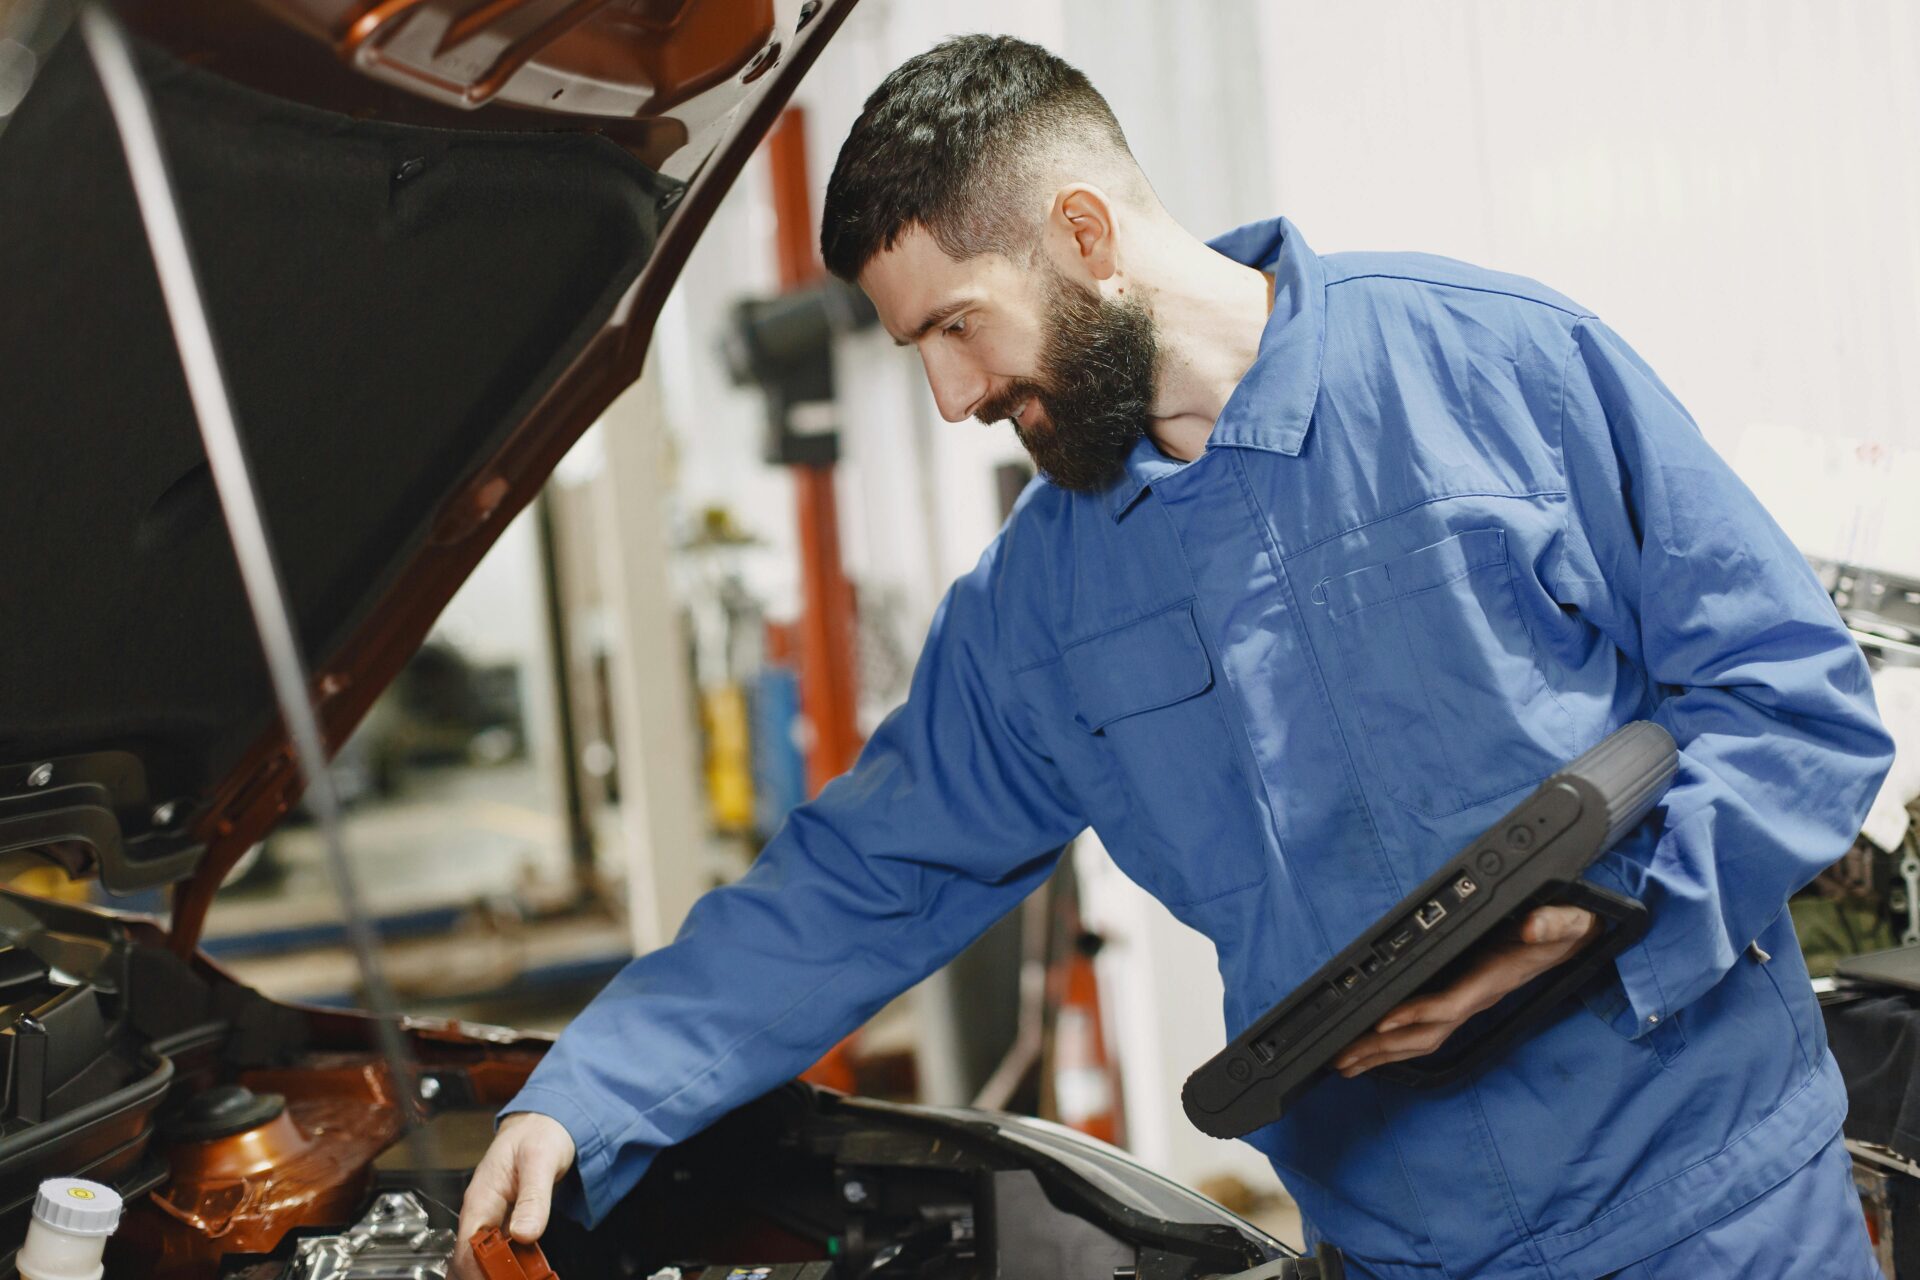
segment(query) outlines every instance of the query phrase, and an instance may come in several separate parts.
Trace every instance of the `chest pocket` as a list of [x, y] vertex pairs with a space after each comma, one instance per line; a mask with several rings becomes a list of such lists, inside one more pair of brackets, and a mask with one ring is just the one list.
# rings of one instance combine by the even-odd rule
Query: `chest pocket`
[[1089, 735], [1109, 793], [1117, 796], [1114, 830], [1101, 830], [1112, 856], [1128, 875], [1170, 907], [1191, 906], [1247, 887], [1265, 878], [1260, 839], [1251, 817], [1257, 810], [1214, 675], [1189, 602], [1072, 644], [1061, 654], [1079, 730]]
[[1392, 560], [1321, 581], [1313, 596], [1327, 611], [1349, 690], [1381, 787], [1396, 803], [1428, 816], [1448, 815], [1537, 782], [1576, 753], [1572, 721], [1546, 682], [1535, 645], [1521, 615], [1503, 529], [1470, 530]]

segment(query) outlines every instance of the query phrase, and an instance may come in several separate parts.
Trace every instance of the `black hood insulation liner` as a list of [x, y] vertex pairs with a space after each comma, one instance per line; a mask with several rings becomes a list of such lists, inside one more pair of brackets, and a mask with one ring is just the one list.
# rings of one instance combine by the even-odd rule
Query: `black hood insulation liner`
[[[649, 257], [676, 184], [649, 171], [617, 145], [587, 133], [461, 132], [354, 120], [246, 90], [147, 47], [141, 53], [218, 343], [305, 654], [318, 667], [358, 628], [464, 477], [499, 446], [606, 321]], [[0, 707], [0, 765], [109, 751], [134, 753], [154, 799], [197, 796], [219, 781], [276, 717], [265, 669], [209, 475], [118, 140], [84, 50], [70, 32], [0, 138], [0, 539]]]

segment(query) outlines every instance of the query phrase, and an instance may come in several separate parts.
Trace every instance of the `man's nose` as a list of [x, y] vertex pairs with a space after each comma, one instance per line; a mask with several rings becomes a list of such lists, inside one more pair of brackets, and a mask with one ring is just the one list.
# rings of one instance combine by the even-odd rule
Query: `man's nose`
[[987, 396], [989, 388], [987, 379], [977, 372], [956, 368], [939, 361], [929, 360], [924, 362], [929, 386], [943, 419], [951, 423], [959, 423], [971, 416], [975, 407]]

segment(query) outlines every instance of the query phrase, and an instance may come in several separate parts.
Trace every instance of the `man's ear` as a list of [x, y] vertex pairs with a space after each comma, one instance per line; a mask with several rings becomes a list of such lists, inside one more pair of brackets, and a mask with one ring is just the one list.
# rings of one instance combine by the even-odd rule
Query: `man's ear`
[[1064, 262], [1075, 263], [1095, 282], [1110, 279], [1118, 269], [1117, 210], [1105, 192], [1090, 184], [1076, 183], [1062, 188], [1055, 194], [1049, 213], [1047, 235], [1049, 246]]

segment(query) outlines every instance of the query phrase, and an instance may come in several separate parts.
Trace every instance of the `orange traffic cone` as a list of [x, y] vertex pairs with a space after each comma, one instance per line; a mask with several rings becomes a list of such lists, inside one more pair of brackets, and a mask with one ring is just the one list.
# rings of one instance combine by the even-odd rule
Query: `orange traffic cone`
[[1094, 960], [1103, 941], [1097, 934], [1081, 930], [1056, 966], [1055, 1017], [1047, 1076], [1053, 1111], [1061, 1123], [1093, 1137], [1118, 1146], [1124, 1139], [1119, 1072], [1108, 1051]]
[[836, 1045], [818, 1062], [802, 1074], [801, 1079], [811, 1084], [848, 1094], [856, 1092], [857, 1085], [853, 1051], [860, 1034], [857, 1029]]

